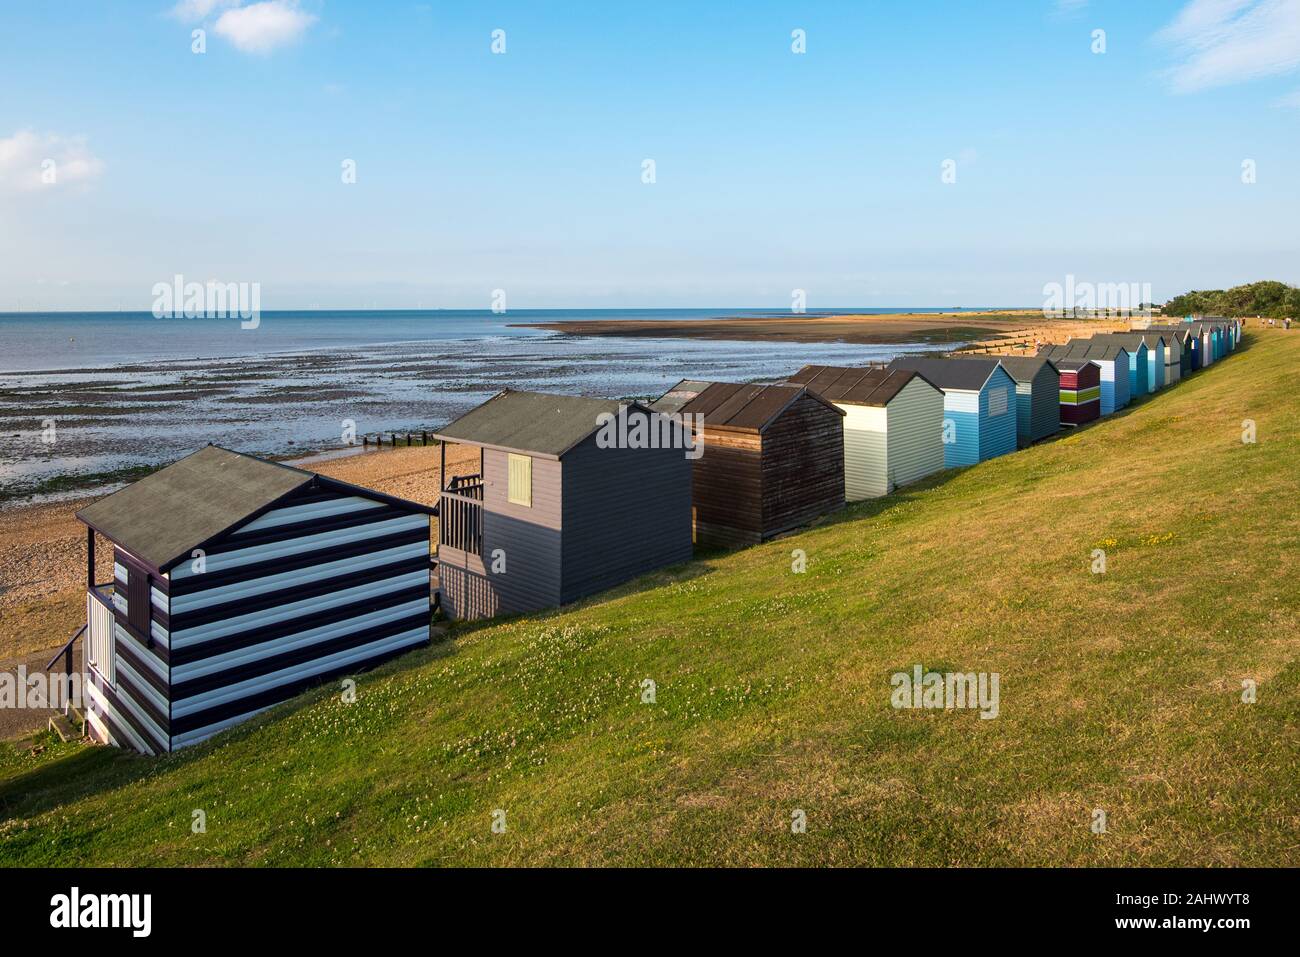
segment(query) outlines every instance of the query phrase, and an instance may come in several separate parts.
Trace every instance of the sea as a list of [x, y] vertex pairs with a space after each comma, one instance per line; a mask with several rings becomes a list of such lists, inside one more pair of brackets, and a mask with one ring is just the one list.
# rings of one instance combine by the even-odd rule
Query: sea
[[[111, 486], [121, 470], [169, 462], [209, 442], [257, 454], [279, 457], [349, 450], [349, 437], [433, 430], [506, 387], [619, 398], [653, 398], [682, 378], [772, 382], [807, 364], [861, 364], [934, 347], [923, 344], [870, 345], [567, 335], [519, 324], [573, 320], [686, 320], [789, 315], [775, 310], [715, 309], [461, 310], [327, 310], [263, 312], [255, 329], [242, 328], [239, 319], [157, 318], [148, 313], [104, 312], [0, 313], [0, 505], [49, 495], [55, 485]], [[897, 309], [847, 307], [808, 314], [952, 312], [950, 308]]]

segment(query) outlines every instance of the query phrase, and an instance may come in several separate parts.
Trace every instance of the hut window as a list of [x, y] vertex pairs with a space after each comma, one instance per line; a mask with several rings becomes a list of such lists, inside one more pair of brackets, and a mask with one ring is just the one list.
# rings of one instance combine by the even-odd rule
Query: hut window
[[530, 507], [532, 503], [532, 460], [530, 456], [508, 453], [508, 491], [507, 498], [509, 503]]
[[1008, 397], [1006, 388], [998, 388], [990, 391], [989, 396], [989, 413], [990, 417], [1006, 414], [1008, 410]]

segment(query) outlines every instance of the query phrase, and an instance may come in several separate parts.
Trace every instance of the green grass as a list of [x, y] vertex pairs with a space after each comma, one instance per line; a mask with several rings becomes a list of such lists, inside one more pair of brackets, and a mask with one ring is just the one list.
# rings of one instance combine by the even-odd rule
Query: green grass
[[[11, 751], [0, 758], [0, 863], [128, 865], [338, 864], [449, 865], [543, 864], [1300, 865], [1300, 592], [1294, 580], [1300, 517], [1297, 501], [1300, 335], [1258, 334], [1231, 358], [1095, 427], [846, 511], [797, 536], [736, 553], [710, 555], [562, 612], [454, 631], [451, 639], [360, 677], [356, 704], [344, 704], [335, 686], [310, 693], [206, 744], [157, 760], [98, 747], [58, 745], [33, 758]], [[890, 674], [914, 665], [1001, 674], [1000, 717], [982, 721], [974, 711], [897, 711], [890, 707]], [[1093, 547], [1108, 551], [1107, 574], [1089, 572]], [[1108, 812], [1107, 834], [1089, 831], [1093, 808]], [[1240, 702], [1244, 678], [1258, 680], [1258, 703]], [[1257, 421], [1258, 444], [1241, 443], [1243, 419]], [[807, 552], [808, 572], [791, 573], [791, 549]], [[656, 682], [656, 703], [641, 703], [643, 679]], [[790, 832], [795, 809], [807, 812], [806, 833]], [[206, 834], [191, 833], [193, 811], [206, 812]], [[492, 833], [493, 810], [506, 811], [506, 833]]]

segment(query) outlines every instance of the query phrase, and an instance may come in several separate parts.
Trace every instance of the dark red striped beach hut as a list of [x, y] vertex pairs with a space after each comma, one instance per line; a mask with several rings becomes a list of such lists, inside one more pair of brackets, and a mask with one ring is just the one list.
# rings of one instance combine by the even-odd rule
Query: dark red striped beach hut
[[1060, 420], [1063, 425], [1077, 426], [1099, 418], [1101, 413], [1101, 367], [1086, 359], [1054, 359], [1052, 362], [1060, 372]]

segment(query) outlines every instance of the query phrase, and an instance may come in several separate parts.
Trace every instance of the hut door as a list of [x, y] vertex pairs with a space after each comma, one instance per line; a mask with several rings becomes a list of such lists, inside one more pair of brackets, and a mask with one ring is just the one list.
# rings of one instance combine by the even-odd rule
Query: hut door
[[128, 571], [127, 593], [128, 615], [128, 622], [142, 638], [148, 641], [150, 637], [151, 577], [147, 569], [133, 560], [127, 559], [123, 562]]

